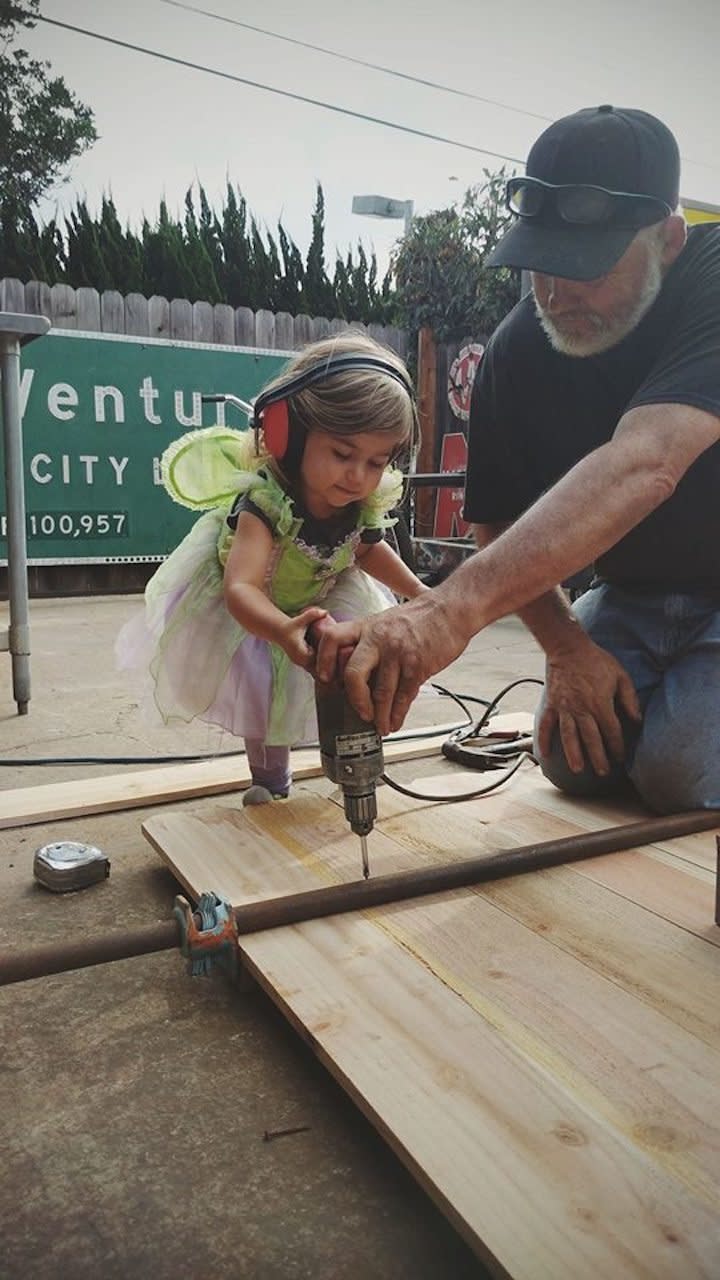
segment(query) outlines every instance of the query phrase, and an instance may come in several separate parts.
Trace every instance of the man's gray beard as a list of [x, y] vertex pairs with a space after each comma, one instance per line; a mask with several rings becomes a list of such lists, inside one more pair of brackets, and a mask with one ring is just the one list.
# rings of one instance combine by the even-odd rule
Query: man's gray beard
[[631, 310], [610, 322], [590, 312], [589, 317], [597, 332], [590, 335], [574, 335], [561, 332], [550, 317], [542, 311], [535, 298], [535, 310], [541, 325], [553, 348], [564, 355], [581, 358], [599, 354], [616, 345], [635, 329], [655, 302], [662, 286], [663, 274], [659, 252], [650, 252], [646, 275], [642, 290]]

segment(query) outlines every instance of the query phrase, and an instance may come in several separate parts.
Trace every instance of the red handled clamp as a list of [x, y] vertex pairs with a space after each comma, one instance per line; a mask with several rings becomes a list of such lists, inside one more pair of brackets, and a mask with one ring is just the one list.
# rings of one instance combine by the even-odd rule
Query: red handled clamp
[[177, 895], [172, 913], [179, 924], [181, 952], [188, 961], [190, 975], [195, 976], [209, 973], [214, 963], [218, 963], [233, 975], [237, 972], [238, 956], [238, 930], [232, 906], [213, 892], [202, 894], [194, 911], [185, 897]]

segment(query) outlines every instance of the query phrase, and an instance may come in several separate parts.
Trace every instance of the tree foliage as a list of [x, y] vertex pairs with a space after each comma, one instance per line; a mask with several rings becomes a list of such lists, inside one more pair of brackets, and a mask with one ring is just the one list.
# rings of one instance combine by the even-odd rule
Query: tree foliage
[[318, 184], [310, 245], [306, 257], [280, 222], [276, 234], [262, 228], [247, 207], [245, 197], [228, 182], [222, 209], [214, 211], [202, 186], [186, 193], [183, 218], [173, 217], [163, 199], [155, 222], [144, 219], [139, 234], [121, 226], [111, 194], [104, 196], [99, 214], [92, 216], [84, 200], [78, 199], [60, 227], [54, 219], [41, 230], [32, 219], [7, 220], [0, 233], [3, 275], [55, 283], [131, 292], [246, 307], [383, 323], [392, 322], [393, 302], [389, 276], [379, 284], [375, 255], [368, 258], [362, 246], [336, 261], [331, 279], [326, 265], [324, 195]]
[[34, 27], [40, 0], [0, 0], [0, 208], [3, 218], [12, 217], [16, 224], [29, 214], [31, 207], [59, 180], [66, 165], [91, 145], [97, 138], [92, 113], [68, 88], [63, 79], [52, 75], [50, 64], [31, 58], [27, 52], [14, 44], [18, 29]]
[[408, 233], [393, 256], [397, 321], [412, 333], [429, 325], [439, 341], [454, 341], [468, 335], [488, 335], [519, 298], [518, 272], [485, 267], [485, 259], [510, 224], [511, 215], [505, 211], [502, 202], [506, 173], [502, 170], [494, 175], [485, 170], [483, 182], [467, 190], [462, 200], [454, 206], [414, 218]]
[[172, 215], [164, 199], [153, 222], [144, 217], [139, 233], [121, 225], [111, 194], [105, 194], [98, 215], [91, 214], [84, 200], [78, 199], [61, 226], [55, 218], [40, 229], [29, 213], [0, 227], [0, 258], [3, 275], [129, 293], [134, 292], [259, 309], [399, 325], [414, 335], [421, 326], [430, 326], [440, 342], [488, 335], [516, 301], [519, 293], [518, 272], [485, 268], [485, 259], [510, 222], [500, 199], [506, 175], [502, 171], [469, 190], [457, 205], [416, 218], [391, 258], [391, 268], [380, 281], [376, 259], [359, 243], [328, 265], [325, 254], [325, 207], [323, 189], [318, 183], [308, 251], [304, 256], [280, 221], [273, 232], [263, 228], [249, 210], [243, 193], [229, 182], [219, 211], [212, 207], [202, 186], [187, 191], [182, 217]]

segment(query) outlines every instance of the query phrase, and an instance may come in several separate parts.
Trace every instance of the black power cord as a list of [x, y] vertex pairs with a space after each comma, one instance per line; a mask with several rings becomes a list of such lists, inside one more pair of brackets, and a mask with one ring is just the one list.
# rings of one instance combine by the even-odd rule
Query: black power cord
[[[178, 763], [210, 761], [231, 757], [241, 757], [246, 754], [243, 749], [229, 751], [159, 756], [66, 756], [62, 757], [0, 758], [0, 767], [70, 765], [78, 764], [91, 765], [171, 764]], [[385, 741], [394, 742], [420, 741], [437, 736], [437, 727], [429, 726], [424, 730], [392, 735]], [[310, 742], [302, 745], [307, 748], [319, 748], [319, 742]], [[453, 734], [466, 726], [461, 725], [448, 731]], [[449, 694], [454, 700], [458, 701], [453, 694]]]
[[493, 782], [484, 787], [460, 794], [444, 795], [433, 795], [425, 793], [420, 793], [405, 787], [393, 780], [386, 774], [381, 775], [384, 782], [393, 789], [409, 797], [427, 801], [433, 803], [455, 803], [473, 799], [485, 795], [503, 785], [522, 765], [527, 757], [525, 752], [522, 752], [512, 766]]
[[[431, 685], [441, 696], [449, 698], [459, 706], [466, 716], [466, 721], [450, 731], [442, 750], [446, 758], [471, 768], [481, 769], [491, 767], [488, 758], [490, 754], [482, 749], [473, 750], [459, 745], [479, 735], [502, 700], [513, 688], [526, 683], [544, 684], [541, 680], [534, 678], [520, 678], [507, 685], [491, 700], [468, 694], [458, 695], [435, 682]], [[80, 764], [91, 765], [165, 764], [208, 761], [246, 754], [242, 751], [225, 751], [214, 753], [162, 756], [103, 756], [47, 757], [0, 759], [0, 766], [43, 766]], [[520, 748], [514, 763], [490, 784], [466, 793], [439, 796], [414, 791], [391, 779], [386, 772], [380, 776], [388, 786], [406, 796], [435, 803], [461, 802], [479, 797], [499, 788], [519, 769], [528, 752]], [[389, 735], [388, 742], [418, 741], [437, 736], [437, 730], [430, 726], [422, 732]], [[481, 704], [485, 709], [477, 722], [466, 704], [470, 702]], [[308, 747], [319, 747], [319, 743], [307, 743]], [[492, 760], [492, 767], [497, 767], [496, 760]]]
[[[527, 683], [544, 684], [541, 679], [525, 677], [516, 680], [507, 685], [489, 702], [466, 695], [461, 698], [439, 685], [433, 685], [442, 695], [451, 697], [465, 712], [469, 723], [452, 732], [441, 749], [446, 758], [473, 768], [481, 769], [490, 767], [488, 761], [489, 751], [481, 749], [472, 750], [459, 744], [478, 736], [503, 698], [514, 688]], [[460, 802], [480, 797], [500, 787], [518, 770], [526, 758], [533, 759], [524, 748], [518, 748], [517, 759], [502, 775], [486, 786], [465, 793], [449, 795], [434, 795], [418, 792], [405, 787], [391, 779], [385, 772], [382, 776], [383, 781], [393, 789], [409, 797], [436, 803]], [[464, 703], [471, 700], [483, 703], [486, 709], [476, 723]], [[496, 761], [492, 760], [492, 767], [496, 767]]]

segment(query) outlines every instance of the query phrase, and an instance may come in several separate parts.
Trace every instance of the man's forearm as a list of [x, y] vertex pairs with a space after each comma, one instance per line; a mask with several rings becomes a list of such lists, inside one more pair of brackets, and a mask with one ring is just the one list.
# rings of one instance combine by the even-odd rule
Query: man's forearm
[[[564, 591], [557, 587], [519, 609], [517, 615], [528, 629], [546, 654], [550, 655], [573, 644], [582, 631], [574, 618]], [[510, 526], [506, 523], [475, 525], [473, 530], [477, 548], [481, 550], [488, 546]]]
[[474, 634], [500, 617], [520, 611], [592, 561], [611, 546], [663, 501], [672, 491], [658, 482], [654, 473], [611, 444], [601, 447], [581, 462], [496, 539], [464, 563], [434, 590], [450, 621]]
[[546, 654], [550, 656], [577, 644], [585, 634], [570, 610], [568, 601], [562, 589], [558, 587], [518, 610], [518, 615]]
[[473, 634], [500, 617], [520, 610], [595, 560], [671, 496], [676, 485], [696, 458], [720, 437], [719, 417], [688, 405], [660, 404], [633, 408], [622, 417], [612, 440], [584, 458], [495, 541], [462, 565], [435, 590], [449, 623]]

